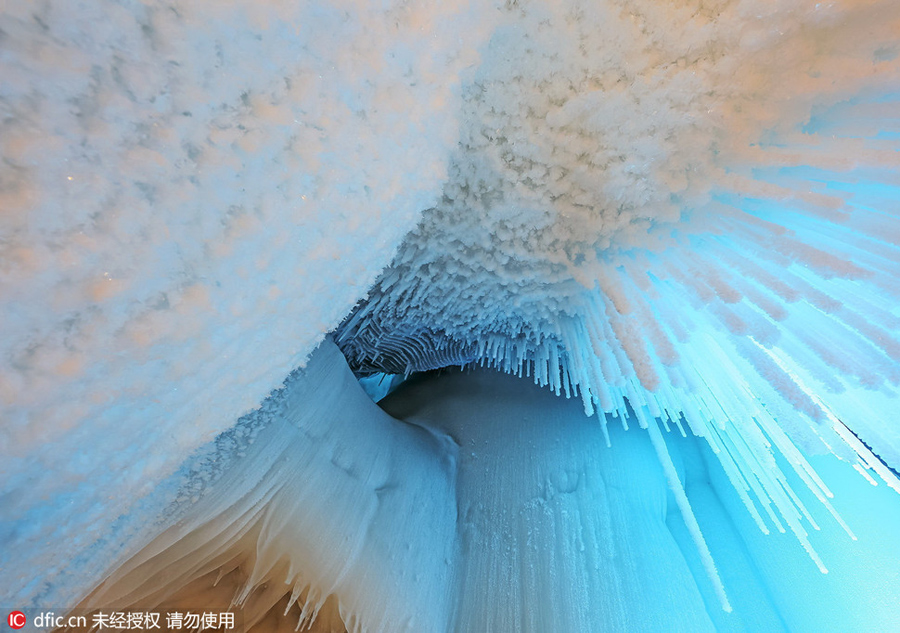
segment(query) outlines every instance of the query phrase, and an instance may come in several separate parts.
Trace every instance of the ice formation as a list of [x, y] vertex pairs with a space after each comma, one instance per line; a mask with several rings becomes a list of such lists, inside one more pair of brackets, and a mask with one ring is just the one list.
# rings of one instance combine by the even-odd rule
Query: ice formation
[[[366, 300], [339, 329], [338, 341], [360, 371], [406, 372], [474, 362], [532, 377], [566, 396], [579, 391], [588, 416], [596, 410], [623, 415], [629, 402], [640, 425], [658, 439], [660, 426], [675, 425], [707, 440], [764, 531], [760, 503], [779, 530], [783, 520], [825, 571], [800, 522], [804, 512], [772, 458], [773, 447], [827, 506], [830, 495], [802, 454], [830, 451], [900, 491], [900, 482], [867, 447], [891, 463], [900, 463], [900, 441], [886, 414], [859, 403], [858, 389], [879, 391], [896, 404], [900, 364], [897, 305], [898, 215], [896, 116], [898, 75], [897, 10], [877, 3], [848, 10], [840, 4], [797, 6], [730, 3], [657, 9], [652, 3], [517, 5], [509, 22], [495, 31], [478, 70], [464, 86], [463, 127], [441, 203], [428, 211]], [[862, 48], [851, 25], [879, 15], [883, 30]], [[706, 553], [702, 535], [692, 527], [697, 546]], [[692, 514], [685, 498], [678, 496], [687, 517]], [[657, 439], [661, 462], [669, 460]]]
[[[273, 604], [301, 604], [300, 620], [353, 631], [746, 630], [859, 630], [896, 624], [900, 560], [889, 534], [898, 528], [900, 371], [900, 9], [894, 1], [548, 2], [463, 3], [403, 2], [92, 2], [5, 3], [0, 9], [0, 303], [2, 307], [0, 467], [0, 595], [18, 606], [167, 602], [220, 576], [261, 627]], [[487, 365], [581, 400], [583, 408], [488, 369], [424, 378], [385, 400], [390, 416], [368, 402], [329, 340], [264, 408], [233, 425], [304, 361], [329, 331], [357, 375], [405, 374], [454, 365]]]

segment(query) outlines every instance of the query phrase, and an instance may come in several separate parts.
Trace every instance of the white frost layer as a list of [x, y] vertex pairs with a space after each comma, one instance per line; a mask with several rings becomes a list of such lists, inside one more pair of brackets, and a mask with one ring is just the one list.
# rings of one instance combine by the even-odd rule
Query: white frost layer
[[[586, 291], [600, 291], [620, 313], [629, 310], [629, 292], [617, 283], [619, 269], [642, 288], [658, 266], [644, 258], [676, 249], [686, 257], [679, 269], [668, 274], [689, 292], [697, 285], [706, 304], [716, 297], [729, 304], [746, 293], [729, 285], [733, 275], [717, 262], [691, 262], [692, 236], [723, 236], [747, 247], [775, 251], [764, 258], [794, 264], [830, 278], [868, 278], [868, 269], [897, 248], [896, 206], [887, 204], [865, 209], [824, 183], [829, 173], [760, 178], [757, 169], [808, 166], [844, 175], [855, 168], [880, 168], [883, 183], [897, 185], [897, 92], [900, 88], [900, 55], [896, 49], [900, 9], [890, 1], [812, 3], [808, 2], [694, 1], [663, 5], [651, 0], [608, 0], [604, 2], [511, 3], [485, 51], [481, 66], [463, 85], [463, 127], [441, 203], [429, 211], [377, 285], [364, 315], [392, 331], [430, 330], [463, 340], [488, 343], [491, 335], [508, 338], [533, 353], [545, 339], [560, 340], [559, 321], [566, 316], [584, 317]], [[777, 203], [775, 219], [738, 205], [727, 194]], [[642, 383], [653, 386], [652, 368], [640, 366], [635, 342], [624, 345]]]
[[431, 2], [124, 2], [99, 0], [92, 2], [3, 3], [0, 13], [0, 319], [3, 334], [0, 340], [0, 478], [3, 482], [0, 593], [20, 605], [45, 592], [63, 560], [93, 542], [101, 525], [108, 523], [177, 466], [189, 452], [235, 422], [300, 365], [324, 333], [335, 326], [393, 256], [402, 237], [437, 198], [457, 132], [459, 74], [477, 61], [476, 48], [489, 21], [477, 6]]

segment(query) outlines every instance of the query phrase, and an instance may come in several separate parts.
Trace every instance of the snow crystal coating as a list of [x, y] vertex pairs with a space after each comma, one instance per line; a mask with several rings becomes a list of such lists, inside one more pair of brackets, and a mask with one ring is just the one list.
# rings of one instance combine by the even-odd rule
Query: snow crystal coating
[[[231, 425], [281, 383], [369, 287], [424, 209], [436, 202], [457, 131], [459, 74], [478, 61], [476, 48], [489, 20], [466, 3], [268, 2], [61, 2], [4, 4], [0, 16], [0, 139], [3, 161], [0, 173], [0, 400], [0, 478], [9, 494], [3, 500], [4, 534], [0, 566], [9, 571], [0, 582], [28, 599], [52, 585], [54, 562], [40, 560], [40, 544], [53, 540], [80, 551], [96, 538], [95, 532], [177, 467], [191, 451]], [[66, 498], [65, 508], [47, 500]]]
[[[676, 364], [677, 354], [654, 325], [658, 316], [631, 305], [633, 291], [646, 291], [662, 273], [707, 303], [737, 304], [743, 297], [724, 262], [692, 259], [695, 240], [712, 236], [754, 248], [774, 248], [781, 256], [774, 264], [798, 263], [826, 277], [867, 277], [856, 251], [889, 258], [896, 241], [891, 207], [872, 210], [851, 207], [844, 194], [824, 191], [823, 176], [779, 178], [783, 184], [760, 179], [751, 169], [802, 164], [849, 169], [863, 165], [890, 168], [898, 164], [895, 142], [861, 138], [851, 129], [836, 139], [794, 130], [817, 107], [866, 90], [887, 92], [898, 83], [898, 63], [873, 61], [884, 43], [893, 43], [898, 12], [883, 3], [851, 11], [837, 3], [814, 8], [727, 2], [656, 9], [656, 3], [512, 3], [505, 24], [494, 32], [478, 71], [464, 84], [463, 127], [441, 203], [429, 210], [361, 309], [344, 325], [342, 339], [372, 340], [426, 330], [455, 342], [487, 344], [494, 335], [519, 345], [531, 359], [546, 339], [563, 346], [560, 321], [606, 308], [590, 304], [599, 293], [620, 315], [636, 311], [663, 363]], [[858, 20], [860, 15], [886, 20], [880, 38], [866, 43], [867, 57], [843, 61], [851, 31], [836, 28], [837, 22]], [[826, 252], [801, 233], [803, 227], [830, 232], [849, 252]], [[786, 204], [771, 213], [734, 207], [742, 202], [722, 198], [736, 193]], [[628, 360], [648, 388], [659, 380], [631, 343]], [[673, 270], [646, 258], [671, 257], [673, 250], [685, 260]], [[731, 330], [740, 329], [740, 315], [718, 311]], [[885, 118], [896, 103], [892, 99], [880, 108]], [[749, 293], [770, 308], [763, 295], [750, 288]], [[621, 272], [638, 288], [622, 287]], [[778, 291], [780, 286], [761, 279], [767, 290]], [[858, 116], [877, 104], [861, 103]], [[845, 151], [854, 159], [835, 159]]]

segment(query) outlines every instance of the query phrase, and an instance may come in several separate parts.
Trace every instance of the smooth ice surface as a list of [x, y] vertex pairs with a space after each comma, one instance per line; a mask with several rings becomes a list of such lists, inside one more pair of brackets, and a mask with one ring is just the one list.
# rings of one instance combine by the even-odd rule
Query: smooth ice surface
[[457, 582], [458, 600], [453, 630], [497, 633], [513, 630], [535, 633], [543, 631], [712, 631], [712, 625], [683, 556], [665, 523], [671, 510], [667, 482], [645, 431], [626, 433], [620, 427], [613, 432], [616, 450], [608, 450], [601, 425], [584, 414], [576, 403], [565, 401], [520, 379], [489, 370], [430, 376], [406, 384], [383, 402], [386, 411], [401, 419], [445, 432], [458, 443], [457, 509], [461, 559]]

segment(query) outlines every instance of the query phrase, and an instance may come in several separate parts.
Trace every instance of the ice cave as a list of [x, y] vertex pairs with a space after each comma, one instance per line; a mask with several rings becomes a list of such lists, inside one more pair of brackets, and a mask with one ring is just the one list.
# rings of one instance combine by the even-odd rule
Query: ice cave
[[[341, 633], [900, 632], [900, 3], [894, 0], [48, 0], [4, 0], [0, 9], [0, 589], [7, 630], [219, 630]], [[201, 612], [229, 614], [232, 619], [188, 620]]]

